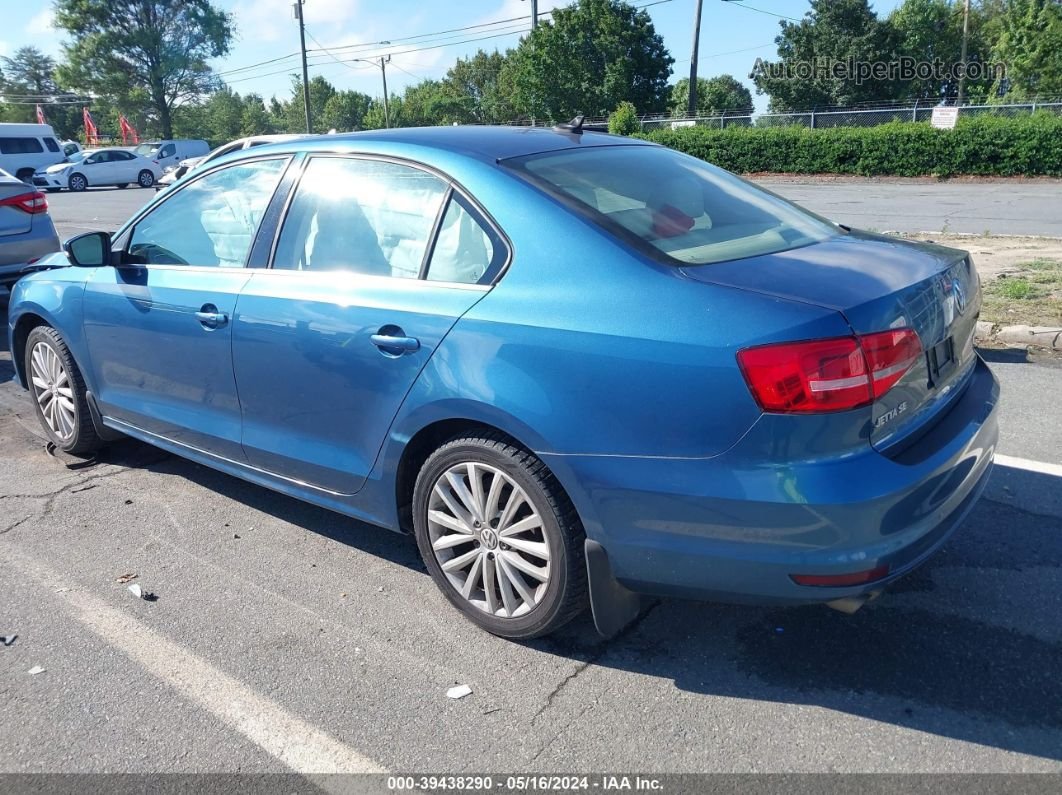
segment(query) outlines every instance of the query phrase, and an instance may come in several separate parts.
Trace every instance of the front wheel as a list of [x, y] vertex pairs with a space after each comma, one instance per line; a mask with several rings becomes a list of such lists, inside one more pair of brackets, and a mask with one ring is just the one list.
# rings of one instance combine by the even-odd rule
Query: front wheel
[[55, 329], [47, 326], [38, 326], [31, 331], [27, 339], [24, 364], [34, 402], [35, 411], [44, 431], [57, 448], [73, 455], [84, 455], [96, 449], [102, 444], [92, 423], [87, 402], [87, 393], [83, 379], [64, 341]]
[[140, 172], [138, 178], [138, 184], [143, 188], [151, 188], [155, 183], [155, 178], [152, 172], [145, 169]]
[[81, 173], [75, 173], [70, 176], [68, 182], [68, 188], [74, 192], [81, 192], [86, 190], [87, 186], [87, 180]]
[[585, 535], [573, 506], [551, 471], [536, 457], [499, 434], [458, 438], [443, 445], [428, 458], [418, 476], [414, 491], [413, 512], [416, 541], [429, 572], [448, 600], [477, 625], [493, 634], [513, 639], [526, 639], [552, 633], [576, 616], [587, 604], [586, 576], [583, 549]]

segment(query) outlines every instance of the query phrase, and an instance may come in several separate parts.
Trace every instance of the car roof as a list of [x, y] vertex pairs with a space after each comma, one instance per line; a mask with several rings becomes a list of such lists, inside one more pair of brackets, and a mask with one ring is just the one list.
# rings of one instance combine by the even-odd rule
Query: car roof
[[396, 145], [407, 145], [458, 154], [488, 162], [492, 162], [539, 153], [578, 148], [620, 145], [654, 145], [637, 139], [592, 132], [577, 134], [555, 128], [464, 125], [389, 129], [310, 137], [264, 146], [242, 152], [285, 151], [371, 151], [375, 143], [386, 145], [389, 149]]

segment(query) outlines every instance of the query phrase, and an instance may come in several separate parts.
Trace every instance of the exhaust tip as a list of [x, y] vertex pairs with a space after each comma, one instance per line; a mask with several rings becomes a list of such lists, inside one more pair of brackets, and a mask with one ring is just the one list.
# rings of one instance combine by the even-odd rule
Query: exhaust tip
[[830, 601], [825, 603], [827, 607], [834, 609], [847, 615], [853, 615], [867, 603], [876, 599], [884, 592], [879, 589], [862, 595], [842, 598]]

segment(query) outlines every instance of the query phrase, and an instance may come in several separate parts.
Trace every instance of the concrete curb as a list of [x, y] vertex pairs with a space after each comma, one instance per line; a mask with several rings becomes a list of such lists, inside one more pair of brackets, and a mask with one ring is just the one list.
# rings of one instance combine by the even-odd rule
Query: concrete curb
[[1044, 327], [1023, 325], [1007, 326], [998, 326], [985, 321], [978, 321], [975, 334], [977, 339], [1003, 344], [1012, 347], [1024, 347], [1033, 346], [1062, 352], [1062, 328], [1056, 327]]

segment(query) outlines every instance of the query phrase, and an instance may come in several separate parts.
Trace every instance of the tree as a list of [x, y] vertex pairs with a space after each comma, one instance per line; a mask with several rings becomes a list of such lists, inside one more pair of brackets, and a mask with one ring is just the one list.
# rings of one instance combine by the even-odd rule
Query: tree
[[327, 100], [324, 107], [321, 120], [326, 129], [335, 129], [340, 132], [354, 131], [362, 128], [364, 118], [373, 100], [370, 96], [350, 90], [337, 92]]
[[992, 52], [993, 60], [1007, 64], [1006, 84], [997, 83], [997, 89], [1009, 88], [1008, 98], [1018, 99], [1062, 94], [1062, 4], [1057, 0], [1009, 0], [999, 21], [999, 37]]
[[[750, 115], [754, 107], [752, 95], [748, 88], [731, 75], [725, 74], [710, 78], [698, 78], [697, 87], [697, 115], [717, 115], [726, 112], [736, 115]], [[672, 88], [670, 103], [670, 112], [677, 116], [685, 116], [688, 111], [689, 87], [689, 78], [682, 78]]]
[[502, 89], [499, 79], [507, 57], [496, 51], [488, 54], [480, 49], [473, 57], [458, 60], [448, 72], [443, 81], [445, 92], [462, 101], [467, 117], [465, 121], [486, 124], [495, 124], [512, 120], [514, 112], [508, 97]]
[[810, 0], [811, 9], [800, 22], [781, 21], [781, 34], [775, 40], [778, 47], [778, 63], [766, 64], [758, 60], [751, 76], [759, 93], [769, 94], [771, 110], [781, 112], [892, 99], [899, 94], [900, 81], [887, 78], [862, 78], [846, 65], [887, 63], [895, 61], [896, 35], [891, 25], [878, 19], [866, 0]]
[[0, 58], [2, 69], [0, 73], [0, 95], [16, 104], [9, 104], [4, 117], [6, 121], [36, 122], [36, 104], [40, 104], [49, 123], [61, 138], [76, 136], [81, 117], [81, 108], [72, 101], [77, 99], [76, 95], [62, 90], [55, 79], [56, 62], [34, 46], [20, 47], [12, 56]]
[[[963, 0], [904, 0], [903, 4], [894, 10], [888, 20], [896, 32], [899, 55], [917, 63], [933, 63], [937, 61], [948, 65], [960, 63], [962, 48]], [[957, 96], [958, 79], [939, 78], [935, 76], [921, 77], [917, 76], [903, 86], [903, 98], [936, 100]], [[986, 22], [990, 12], [982, 5], [973, 5], [971, 11], [969, 44], [967, 54], [967, 62], [987, 63], [990, 59], [991, 42], [988, 36]], [[972, 99], [986, 99], [991, 86], [992, 78], [966, 80], [965, 93]]]
[[228, 53], [232, 35], [231, 17], [207, 0], [56, 0], [56, 25], [70, 33], [72, 41], [64, 46], [67, 63], [58, 70], [63, 84], [121, 98], [129, 95], [130, 90], [141, 89], [148, 97], [162, 137], [172, 137], [173, 110], [218, 89], [219, 82], [206, 61]]
[[671, 66], [674, 62], [646, 12], [619, 0], [578, 0], [571, 6], [554, 10], [551, 21], [544, 21], [511, 52], [499, 76], [500, 83], [511, 85], [513, 107], [517, 112], [529, 117], [557, 120], [569, 118], [580, 113], [602, 116], [626, 99], [646, 113], [662, 111], [666, 105]]

